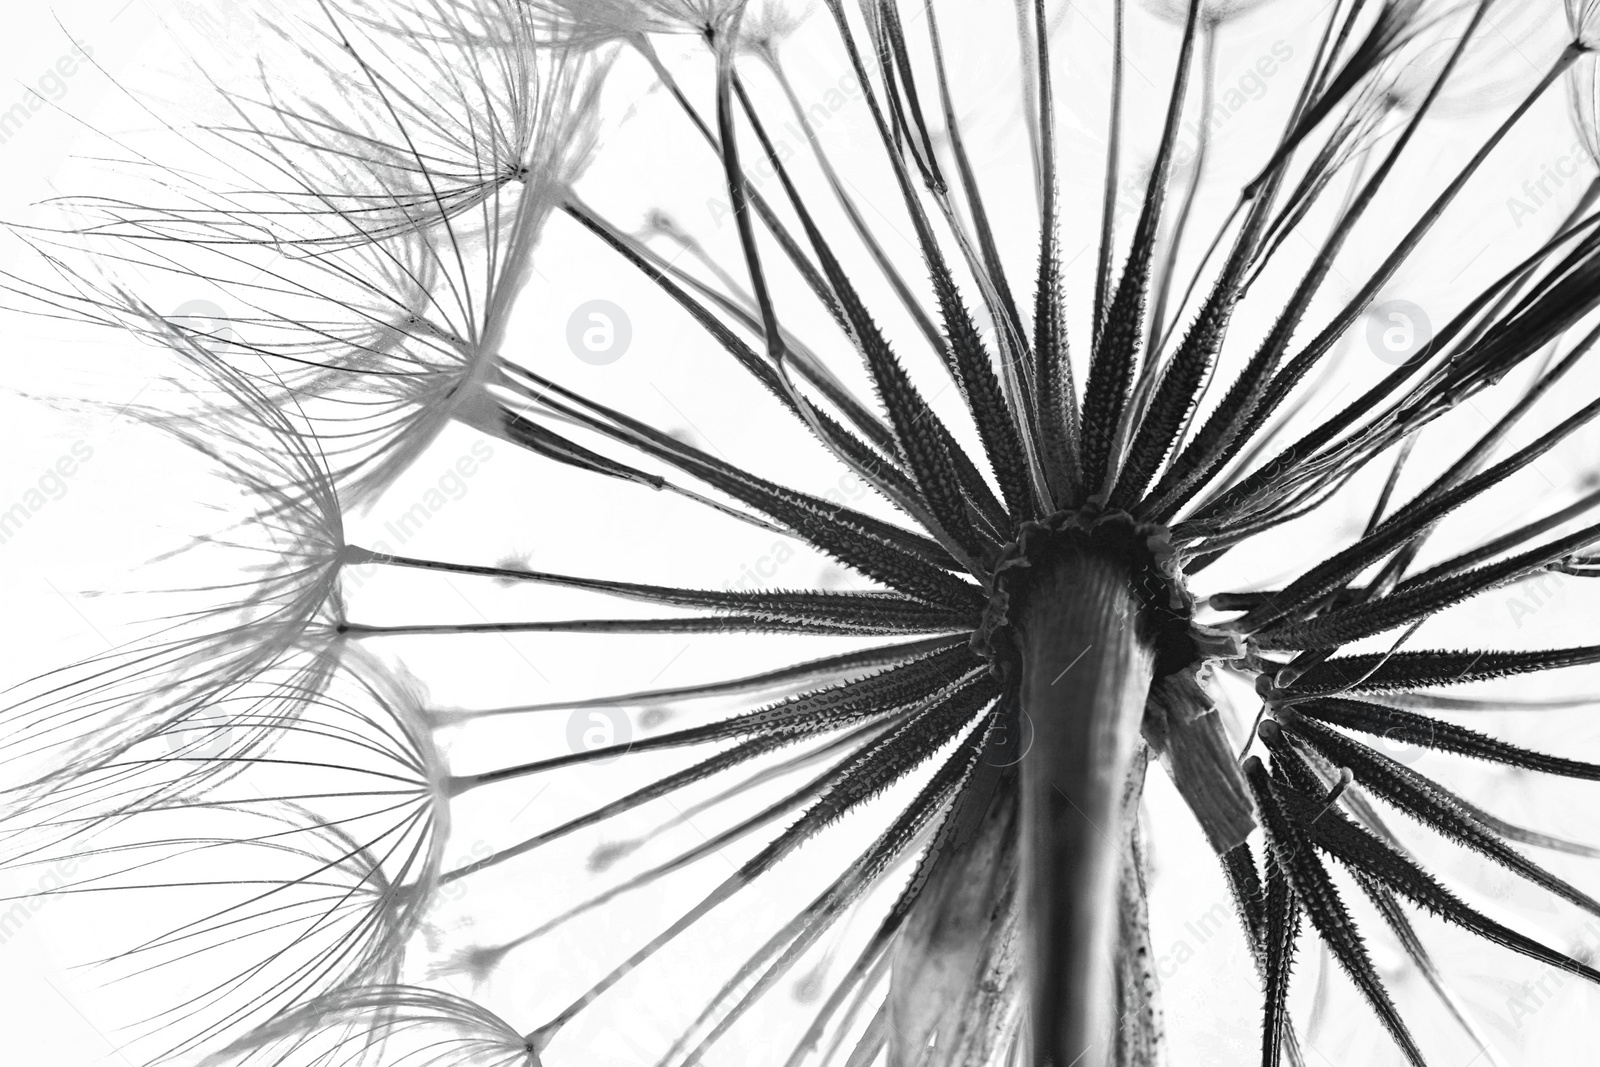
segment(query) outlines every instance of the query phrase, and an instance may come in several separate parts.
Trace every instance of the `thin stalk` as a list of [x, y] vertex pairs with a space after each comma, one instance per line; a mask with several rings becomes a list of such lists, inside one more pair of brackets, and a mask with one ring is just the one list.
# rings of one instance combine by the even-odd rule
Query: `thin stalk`
[[531, 633], [624, 633], [628, 634], [757, 632], [778, 631], [832, 634], [850, 634], [849, 630], [800, 624], [777, 623], [753, 617], [724, 615], [713, 617], [630, 619], [582, 619], [451, 624], [372, 625], [359, 623], [342, 623], [336, 631], [355, 638], [372, 637]]
[[[966, 236], [958, 215], [948, 201], [948, 194], [936, 195], [953, 231], [968, 245], [976, 238], [979, 259], [968, 256], [970, 265], [979, 278], [999, 337], [1002, 331], [1007, 338], [1003, 353], [1027, 355], [1027, 334], [1008, 284], [994, 235], [965, 142], [949, 86], [943, 46], [931, 0], [923, 1], [936, 78], [950, 152], [956, 164], [973, 232], [973, 236]], [[1042, 62], [1037, 66], [1048, 76], [1048, 57], [1041, 51]], [[1046, 139], [1041, 141], [1043, 152], [1050, 150]], [[1047, 164], [1044, 173], [1048, 181], [1050, 168]], [[1041, 49], [1046, 38], [1041, 32]], [[1041, 121], [1050, 122], [1047, 114]], [[1027, 368], [1024, 363], [1024, 381]]]
[[[732, 55], [719, 57], [717, 71], [717, 117], [728, 189], [751, 286], [757, 300], [769, 356], [794, 405], [825, 443], [829, 443], [808, 403], [795, 390], [787, 375], [781, 330], [749, 217], [747, 190], [743, 182], [733, 106], [735, 83]], [[874, 472], [842, 450], [830, 447], [839, 460], [920, 522], [963, 567], [976, 576], [982, 574], [973, 557], [975, 546], [965, 506], [935, 496], [925, 508], [921, 499], [894, 491]], [[739, 96], [762, 144], [804, 226], [841, 296], [848, 296], [848, 285], [841, 289], [842, 278], [801, 202], [740, 85]], [[947, 455], [940, 471], [917, 471], [916, 486], [928, 497], [932, 479], [951, 474]], [[910, 455], [916, 442], [903, 421], [895, 425], [902, 436], [902, 449]], [[869, 348], [862, 347], [872, 373], [882, 389], [881, 367], [873, 364]], [[858, 341], [865, 341], [857, 321], [847, 318]], [[940, 498], [949, 504], [942, 510], [938, 505]], [[959, 495], [958, 489], [949, 489], [950, 495]]]
[[847, 219], [898, 298], [923, 335], [936, 350], [945, 344], [943, 337], [867, 224], [838, 176], [826, 151], [776, 52], [762, 49], [757, 54], [766, 63], [787, 100], [823, 174]]
[[[966, 395], [998, 476], [1002, 463], [1012, 467], [1018, 459], [1027, 466], [1026, 480], [1013, 473], [1015, 482], [1031, 481], [1035, 501], [1048, 501], [1048, 487], [1027, 435], [1016, 435], [1015, 427], [1028, 425], [1028, 397], [1015, 360], [1002, 357], [998, 382], [992, 380], [993, 369], [938, 242], [898, 146], [896, 111], [887, 117], [871, 87], [867, 67], [844, 12], [842, 0], [826, 0], [857, 79], [864, 85], [864, 98], [887, 156], [926, 266], [932, 275], [950, 343], [940, 352], [953, 379]], [[1006, 322], [997, 309], [995, 292], [961, 227], [955, 224], [947, 196], [934, 184], [928, 190], [939, 201], [997, 326]], [[1024, 499], [1028, 494], [1018, 483], [1006, 495]], [[886, 106], [896, 108], [892, 92]]]
[[[1167, 310], [1179, 253], [1196, 197], [1203, 178], [1209, 143], [1210, 125], [1209, 118], [1213, 105], [1215, 74], [1215, 55], [1216, 21], [1206, 20], [1201, 35], [1201, 85], [1200, 114], [1193, 168], [1183, 200], [1175, 220], [1169, 246], [1152, 289], [1156, 299], [1151, 318], [1150, 353], [1159, 353], [1179, 324], [1176, 317], [1182, 313], [1183, 305], [1179, 303], [1174, 310], [1174, 321], [1167, 323]], [[1153, 369], [1158, 363], [1152, 358], [1145, 366]], [[1146, 374], [1146, 380], [1154, 380], [1155, 374]]]
[[[607, 224], [617, 237], [661, 272], [697, 293], [752, 333], [761, 333], [754, 297], [709, 255], [699, 241], [683, 231], [658, 227], [657, 232], [676, 243], [710, 271], [729, 292], [724, 293], [676, 265], [676, 257], [668, 259], [637, 239], [624, 234], [613, 225]], [[894, 448], [892, 432], [882, 420], [868, 410], [810, 347], [780, 324], [786, 355], [803, 376], [856, 425], [871, 443], [892, 456]]]
[[[1274, 375], [1263, 398], [1250, 409], [1250, 418], [1257, 420], [1273, 411], [1313, 363], [1320, 360], [1409, 256], [1494, 149], [1546, 91], [1583, 53], [1580, 46], [1569, 45], [1507, 118], [1496, 129], [1432, 203], [1358, 292], [1312, 342]], [[1228, 508], [1236, 499], [1257, 497], [1260, 483], [1269, 482], [1285, 465], [1284, 458], [1291, 454], [1303, 455], [1322, 446], [1360, 417], [1372, 411], [1382, 399], [1422, 366], [1397, 367], [1383, 382], [1305, 436], [1247, 480], [1231, 488], [1212, 508], [1236, 515], [1243, 507]], [[1469, 31], [1404, 134], [1362, 194], [1363, 210], [1373, 196], [1454, 65], [1484, 10], [1480, 8]], [[1357, 216], [1353, 214], [1341, 222], [1337, 236], [1340, 243]], [[1331, 238], [1320, 255], [1330, 262], [1338, 246]]]
[[1102, 203], [1101, 229], [1094, 300], [1093, 347], [1098, 346], [1100, 332], [1104, 324], [1110, 290], [1115, 222], [1114, 218], [1119, 171], [1121, 134], [1121, 111], [1124, 58], [1123, 54], [1124, 0], [1115, 0], [1114, 13], [1113, 62], [1108, 141]]
[[1022, 761], [1021, 857], [1025, 969], [1030, 974], [1033, 1063], [1107, 1067], [1114, 1056], [1120, 885], [1129, 828], [1121, 825], [1125, 788], [1138, 746], [1144, 706], [1153, 675], [1153, 651], [1137, 636], [1138, 606], [1125, 565], [1102, 553], [1067, 546], [1038, 566], [1027, 598], [1016, 617], [1020, 651], [1022, 708], [1034, 725], [1035, 743]]
[[474, 710], [431, 710], [431, 718], [437, 725], [452, 725], [475, 719], [554, 711], [568, 711], [602, 707], [642, 706], [743, 695], [770, 690], [797, 689], [818, 680], [841, 682], [853, 679], [856, 674], [961, 644], [969, 638], [959, 635], [918, 640], [801, 662], [793, 666], [711, 683], [627, 692], [611, 696], [584, 698]]
[[[839, 315], [837, 299], [763, 196], [751, 185], [742, 171], [738, 171], [742, 188], [747, 192], [748, 206], [752, 207], [784, 252], [786, 257], [825, 308], [837, 319]], [[718, 160], [724, 160], [721, 141], [685, 94], [677, 80], [666, 67], [647, 36], [641, 34], [629, 41], [642, 55], [702, 136]]]
[[[1485, 458], [1541, 396], [1550, 389], [1595, 340], [1596, 335], [1592, 333], [1552, 368], [1560, 338], [1551, 342], [1546, 356], [1521, 398], [1478, 443], [1464, 453], [1423, 494], [1432, 495], [1446, 490], [1479, 470]], [[1421, 533], [1390, 562], [1371, 585], [1375, 588], [1385, 588], [1397, 583], [1422, 550], [1435, 528], [1431, 527]], [[1464, 339], [1463, 345], [1474, 343], [1493, 325], [1533, 277], [1534, 265], [1530, 264], [1528, 270], [1507, 287], [1497, 302]], [[1570, 213], [1556, 229], [1558, 235], [1567, 231], [1600, 196], [1600, 177], [1592, 181]]]
[[1036, 17], [1029, 0], [1014, 0], [1022, 85], [1022, 98], [1030, 147], [1030, 159], [1032, 166], [1037, 203], [1042, 211], [1044, 196], [1044, 185], [1040, 130], [1035, 90], [1038, 78], [1036, 50], [1032, 40], [1032, 29]]
[[[695, 784], [742, 761], [746, 752], [751, 759], [770, 754], [780, 742], [773, 741], [710, 758], [684, 772], [662, 778], [609, 803], [589, 810], [578, 816], [476, 860], [440, 874], [436, 884], [442, 886], [524, 855], [565, 836], [667, 796], [681, 788]], [[680, 819], [691, 818], [697, 813], [776, 778], [810, 767], [819, 762], [847, 752], [888, 727], [883, 722], [869, 722], [809, 751], [790, 757], [773, 767], [761, 770], [730, 788], [686, 811], [674, 805]]]
[[1122, 449], [1133, 433], [1128, 403], [1138, 365], [1152, 354], [1142, 353], [1152, 257], [1159, 228], [1163, 220], [1173, 154], [1194, 57], [1200, 0], [1190, 2], [1162, 133], [1124, 269], [1106, 311], [1106, 317], [1093, 346], [1083, 400], [1084, 462], [1085, 488], [1095, 490], [1089, 499], [1103, 502], [1112, 494], [1123, 459]]
[[1052, 502], [1059, 508], [1082, 498], [1081, 419], [1069, 352], [1061, 277], [1053, 95], [1043, 0], [1035, 0], [1038, 40], [1038, 64], [1041, 73], [1038, 84], [1043, 190], [1040, 209], [1040, 245], [1034, 316], [1036, 368], [1032, 376], [1035, 425], [1030, 436], [1038, 440], [1048, 488], [1053, 494]]

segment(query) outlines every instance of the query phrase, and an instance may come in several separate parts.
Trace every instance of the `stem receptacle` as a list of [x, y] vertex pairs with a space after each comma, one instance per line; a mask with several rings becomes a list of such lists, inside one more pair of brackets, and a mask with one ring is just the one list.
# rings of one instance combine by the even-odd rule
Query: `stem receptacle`
[[1129, 835], [1123, 814], [1124, 792], [1139, 744], [1142, 717], [1155, 666], [1155, 650], [1141, 629], [1141, 610], [1125, 557], [1076, 540], [1063, 540], [1032, 566], [1025, 595], [1013, 616], [1021, 661], [1020, 688], [1023, 713], [1032, 721], [1034, 743], [1021, 762], [1021, 835], [1023, 957], [1029, 978], [1032, 1063], [1038, 1067], [1108, 1067], [1115, 1051], [1119, 882]]

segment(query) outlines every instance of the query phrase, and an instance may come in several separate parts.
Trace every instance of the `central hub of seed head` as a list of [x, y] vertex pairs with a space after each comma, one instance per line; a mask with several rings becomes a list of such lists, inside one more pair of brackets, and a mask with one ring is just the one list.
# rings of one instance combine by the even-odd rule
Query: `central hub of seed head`
[[1003, 679], [1016, 679], [1019, 657], [1013, 637], [1015, 622], [1027, 608], [1038, 576], [1076, 558], [1093, 557], [1111, 564], [1126, 577], [1129, 590], [1140, 605], [1138, 638], [1154, 652], [1157, 678], [1197, 664], [1201, 656], [1190, 626], [1196, 602], [1187, 590], [1167, 527], [1137, 520], [1127, 512], [1090, 506], [1056, 513], [1043, 520], [1023, 522], [1014, 541], [1004, 547], [992, 571], [990, 599], [981, 624], [972, 636], [972, 648], [990, 661], [992, 670]]

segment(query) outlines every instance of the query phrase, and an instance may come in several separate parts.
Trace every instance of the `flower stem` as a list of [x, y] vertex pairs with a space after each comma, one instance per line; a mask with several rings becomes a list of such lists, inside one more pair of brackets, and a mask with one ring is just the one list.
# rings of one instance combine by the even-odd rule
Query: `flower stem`
[[1139, 603], [1124, 562], [1094, 549], [1069, 543], [1040, 562], [1015, 619], [1022, 658], [1021, 705], [1032, 723], [1035, 742], [1022, 761], [1021, 843], [1024, 956], [1030, 974], [1032, 1058], [1035, 1067], [1106, 1067], [1112, 1062], [1117, 998], [1116, 948], [1119, 931], [1119, 884], [1131, 828], [1123, 823], [1124, 792], [1138, 747], [1141, 720], [1154, 669], [1154, 650], [1139, 635]]

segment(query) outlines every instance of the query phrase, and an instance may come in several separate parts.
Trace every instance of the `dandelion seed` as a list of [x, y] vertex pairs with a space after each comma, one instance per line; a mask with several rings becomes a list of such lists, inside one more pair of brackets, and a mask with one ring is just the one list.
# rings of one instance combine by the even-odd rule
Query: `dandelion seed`
[[785, 0], [766, 0], [762, 2], [748, 5], [740, 21], [739, 30], [741, 46], [763, 56], [775, 55], [782, 42], [802, 26], [809, 12], [799, 10]]
[[[288, 101], [268, 77], [257, 100], [230, 93], [236, 123], [171, 132], [233, 170], [210, 182], [187, 174], [164, 174], [160, 192], [179, 191], [184, 198], [159, 206], [88, 197], [64, 201], [87, 219], [66, 236], [98, 244], [101, 263], [204, 283], [228, 311], [232, 339], [223, 353], [279, 406], [314, 427], [346, 504], [368, 500], [421, 453], [447, 423], [483, 407], [482, 389], [495, 379], [509, 317], [546, 223], [592, 153], [598, 72], [589, 59], [546, 51], [524, 5], [484, 0], [446, 11], [437, 37], [409, 31], [354, 4], [332, 11], [310, 41], [291, 40], [345, 106], [333, 107], [293, 86]], [[213, 340], [185, 320], [147, 322], [114, 293], [17, 286], [26, 299], [95, 322], [131, 327], [159, 340], [175, 331], [204, 346]], [[487, 35], [500, 43], [494, 50], [461, 45]], [[389, 32], [360, 35], [357, 28], [375, 22]], [[267, 230], [249, 220], [271, 218]]]
[[530, 6], [546, 32], [556, 41], [571, 47], [592, 48], [616, 42], [638, 40], [649, 34], [691, 33], [710, 38], [717, 34], [744, 5], [743, 0], [572, 0], [530, 0]]
[[[7, 826], [22, 855], [8, 867], [70, 869], [71, 874], [47, 894], [87, 919], [112, 906], [122, 915], [115, 944], [97, 943], [87, 959], [117, 989], [118, 1010], [145, 1051], [171, 1057], [213, 1049], [282, 1011], [349, 985], [393, 982], [435, 884], [449, 827], [443, 767], [414, 696], [358, 651], [350, 651], [318, 691], [305, 692], [294, 675], [267, 669], [215, 701], [210, 710], [228, 729], [266, 737], [255, 750], [232, 743], [215, 752], [169, 751], [160, 736], [129, 747], [116, 758], [65, 783]], [[194, 763], [224, 772], [210, 777], [192, 774]]]
[[[186, 561], [224, 569], [222, 579], [198, 588], [170, 592], [182, 605], [161, 619], [153, 634], [77, 665], [40, 675], [10, 696], [6, 718], [7, 803], [24, 810], [41, 795], [114, 762], [132, 746], [216, 722], [213, 708], [268, 671], [294, 690], [317, 693], [338, 660], [336, 628], [343, 615], [340, 576], [345, 550], [342, 514], [328, 471], [315, 444], [250, 380], [180, 334], [165, 336], [180, 359], [169, 407], [125, 406], [124, 413], [154, 426], [204, 458], [220, 481], [243, 496], [247, 508], [228, 529], [197, 539], [177, 554]], [[228, 733], [222, 747], [238, 756], [257, 749], [265, 738], [248, 721]], [[261, 724], [276, 722], [278, 701], [270, 687], [262, 692]], [[130, 304], [151, 322], [161, 322], [146, 310]], [[198, 767], [196, 774], [217, 773], [220, 767]]]
[[1588, 47], [1592, 47], [1596, 44], [1595, 35], [1600, 29], [1600, 7], [1591, 0], [1564, 0], [1569, 29], [1576, 40]]

